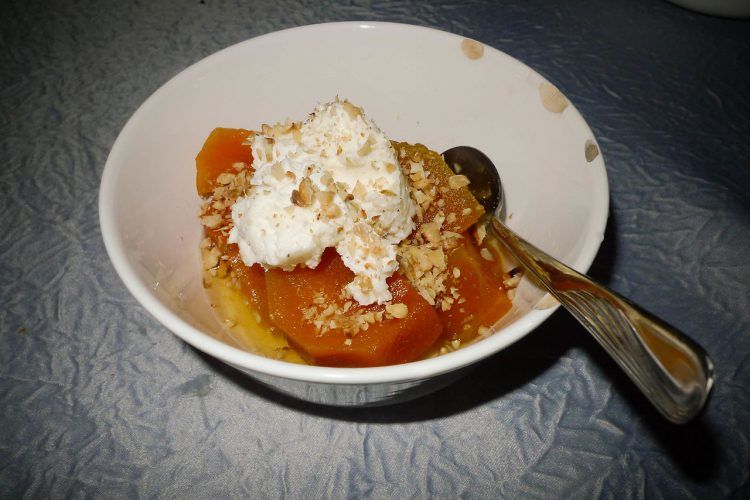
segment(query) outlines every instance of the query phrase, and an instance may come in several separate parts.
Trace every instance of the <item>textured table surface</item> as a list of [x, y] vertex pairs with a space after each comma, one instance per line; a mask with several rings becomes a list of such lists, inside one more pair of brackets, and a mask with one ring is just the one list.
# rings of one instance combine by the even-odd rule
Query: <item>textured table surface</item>
[[[695, 14], [658, 0], [465, 2], [350, 1], [343, 4], [308, 1], [3, 1], [0, 27], [0, 497], [155, 497], [427, 497], [750, 497], [750, 23]], [[611, 218], [591, 274], [664, 317], [706, 346], [717, 365], [717, 383], [707, 411], [687, 427], [667, 425], [579, 326], [561, 311], [528, 337], [486, 362], [460, 382], [433, 395], [401, 406], [353, 410], [312, 407], [276, 394], [184, 344], [148, 315], [125, 289], [106, 257], [98, 225], [97, 190], [107, 153], [122, 126], [143, 100], [181, 69], [226, 46], [279, 29], [320, 22], [363, 19], [401, 22], [435, 27], [480, 40], [522, 60], [554, 82], [573, 101], [598, 137], [607, 165], [611, 191]]]

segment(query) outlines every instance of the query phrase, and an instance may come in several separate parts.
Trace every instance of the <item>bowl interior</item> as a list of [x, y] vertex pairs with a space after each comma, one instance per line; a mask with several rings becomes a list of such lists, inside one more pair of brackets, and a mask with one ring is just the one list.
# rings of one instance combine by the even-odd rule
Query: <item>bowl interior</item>
[[[100, 191], [100, 215], [104, 240], [116, 269], [137, 299], [165, 325], [194, 345], [235, 364], [275, 372], [281, 362], [265, 360], [214, 341], [201, 330], [231, 343], [214, 317], [202, 289], [198, 248], [202, 231], [197, 218], [200, 201], [195, 192], [194, 158], [209, 132], [217, 126], [255, 128], [287, 118], [302, 119], [320, 102], [339, 96], [360, 105], [392, 139], [423, 143], [437, 152], [456, 145], [471, 145], [485, 152], [497, 166], [505, 189], [510, 226], [528, 240], [579, 270], [587, 270], [602, 240], [607, 215], [608, 195], [606, 175], [601, 154], [589, 162], [584, 155], [586, 142], [595, 139], [572, 104], [560, 113], [548, 110], [541, 101], [539, 87], [545, 80], [527, 66], [488, 46], [479, 58], [469, 58], [459, 36], [425, 28], [381, 23], [339, 23], [299, 28], [270, 34], [230, 47], [195, 64], [168, 82], [144, 103], [125, 126], [109, 155]], [[454, 357], [452, 362], [428, 360], [424, 374], [438, 367], [442, 371], [487, 355], [527, 333], [548, 315], [532, 309], [543, 293], [524, 282], [509, 323], [500, 334], [443, 358]], [[343, 377], [334, 370], [317, 371], [321, 377]]]

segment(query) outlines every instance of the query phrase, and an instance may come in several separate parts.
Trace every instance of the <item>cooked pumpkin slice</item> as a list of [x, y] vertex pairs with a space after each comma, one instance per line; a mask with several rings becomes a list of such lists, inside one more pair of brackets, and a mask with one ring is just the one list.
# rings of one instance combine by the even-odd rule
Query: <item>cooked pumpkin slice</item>
[[388, 365], [408, 362], [420, 358], [441, 335], [442, 325], [435, 311], [402, 276], [396, 274], [387, 281], [394, 298], [389, 306], [362, 306], [341, 292], [353, 278], [353, 273], [346, 267], [336, 252], [329, 248], [316, 269], [298, 268], [290, 272], [274, 269], [266, 272], [266, 284], [271, 321], [287, 334], [289, 341], [313, 363], [317, 365], [359, 367]]

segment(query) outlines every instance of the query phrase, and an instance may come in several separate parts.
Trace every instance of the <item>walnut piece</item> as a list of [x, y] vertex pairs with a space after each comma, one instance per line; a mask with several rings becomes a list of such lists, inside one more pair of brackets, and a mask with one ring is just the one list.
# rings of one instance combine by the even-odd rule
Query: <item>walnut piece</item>
[[397, 319], [402, 319], [406, 317], [408, 313], [408, 308], [406, 304], [400, 303], [392, 304], [386, 305], [386, 312], [392, 316]]

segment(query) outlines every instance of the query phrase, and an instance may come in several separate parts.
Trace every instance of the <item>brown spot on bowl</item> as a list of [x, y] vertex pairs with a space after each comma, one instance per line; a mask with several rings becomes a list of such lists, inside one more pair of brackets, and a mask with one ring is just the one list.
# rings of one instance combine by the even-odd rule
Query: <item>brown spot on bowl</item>
[[590, 139], [585, 142], [585, 157], [587, 162], [591, 162], [598, 157], [599, 153], [599, 148], [593, 140]]
[[540, 99], [544, 107], [549, 111], [555, 113], [562, 113], [567, 108], [569, 104], [567, 100], [560, 90], [549, 82], [541, 82], [538, 88]]
[[474, 40], [468, 39], [464, 39], [461, 44], [461, 50], [469, 59], [474, 60], [478, 59], [482, 57], [484, 52], [484, 45]]

